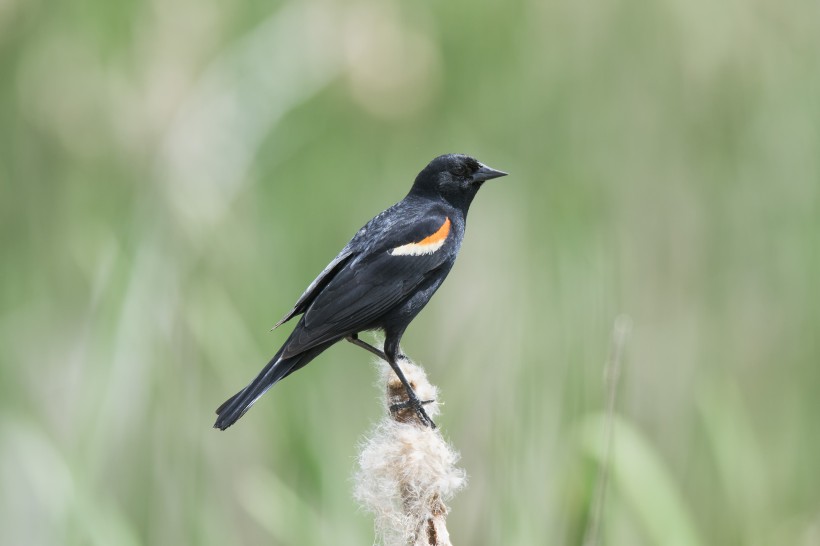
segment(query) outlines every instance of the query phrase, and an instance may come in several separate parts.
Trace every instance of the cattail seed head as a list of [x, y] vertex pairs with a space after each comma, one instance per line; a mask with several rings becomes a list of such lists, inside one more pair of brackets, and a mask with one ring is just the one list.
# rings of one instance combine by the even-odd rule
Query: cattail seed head
[[[407, 392], [388, 364], [381, 362], [381, 384], [387, 386], [384, 401], [386, 415], [375, 426], [363, 443], [359, 455], [359, 469], [355, 478], [355, 496], [365, 509], [374, 514], [377, 533], [385, 545], [423, 545], [442, 546], [451, 544], [446, 526], [447, 508], [445, 504], [466, 482], [465, 471], [455, 466], [460, 456], [444, 439], [438, 429], [433, 429], [422, 424], [412, 408], [390, 412], [390, 406], [407, 401]], [[402, 356], [399, 363], [406, 378], [420, 399], [435, 401], [424, 406], [430, 418], [438, 415], [440, 409], [437, 401], [438, 391], [427, 379], [423, 369]]]

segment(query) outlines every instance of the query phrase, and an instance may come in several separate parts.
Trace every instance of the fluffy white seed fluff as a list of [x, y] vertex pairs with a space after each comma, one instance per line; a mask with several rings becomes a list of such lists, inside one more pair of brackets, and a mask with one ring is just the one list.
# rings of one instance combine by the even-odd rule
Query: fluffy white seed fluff
[[[358, 460], [359, 468], [355, 478], [355, 496], [365, 509], [374, 514], [377, 536], [386, 545], [422, 545], [443, 546], [451, 544], [446, 526], [447, 508], [445, 504], [466, 482], [465, 470], [455, 467], [460, 455], [444, 440], [438, 429], [434, 430], [421, 424], [412, 410], [402, 410], [393, 414], [388, 410], [391, 405], [407, 400], [406, 394], [399, 380], [386, 363], [380, 361], [381, 379], [380, 384], [386, 386], [385, 417], [376, 425], [362, 444]], [[430, 384], [422, 368], [403, 358], [400, 364], [405, 375], [421, 400], [437, 400], [437, 388]], [[439, 413], [438, 401], [423, 406], [432, 419]]]

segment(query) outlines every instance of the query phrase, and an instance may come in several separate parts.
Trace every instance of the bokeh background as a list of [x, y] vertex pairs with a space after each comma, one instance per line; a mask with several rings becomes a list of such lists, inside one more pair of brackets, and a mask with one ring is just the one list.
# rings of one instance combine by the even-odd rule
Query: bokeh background
[[[380, 414], [373, 359], [348, 344], [338, 345], [273, 390], [227, 433], [211, 429], [215, 407], [251, 379], [285, 338], [288, 328], [267, 332], [363, 222], [404, 195], [417, 171], [440, 152], [467, 152], [512, 175], [486, 185], [475, 201], [462, 254], [449, 279], [404, 337], [404, 350], [425, 366], [447, 402], [440, 427], [462, 454], [471, 485], [451, 504], [450, 533], [458, 544], [580, 544], [592, 518], [599, 469], [608, 459], [609, 477], [599, 537], [601, 544], [820, 544], [820, 72], [820, 5], [815, 1], [620, 0], [594, 3], [557, 0], [406, 2], [388, 0], [284, 2], [2, 0], [0, 15], [0, 543], [33, 545], [296, 544], [371, 544], [372, 520], [350, 498], [357, 444]], [[604, 369], [617, 316], [632, 324], [624, 349], [611, 457], [603, 446]]]

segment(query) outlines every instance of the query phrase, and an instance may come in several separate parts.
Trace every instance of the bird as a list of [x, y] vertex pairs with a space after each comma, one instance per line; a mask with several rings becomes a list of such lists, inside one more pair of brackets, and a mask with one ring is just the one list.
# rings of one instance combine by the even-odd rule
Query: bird
[[[485, 182], [509, 174], [490, 167], [465, 154], [446, 154], [434, 158], [416, 177], [408, 194], [400, 201], [377, 215], [363, 226], [306, 289], [290, 311], [275, 325], [274, 329], [295, 317], [301, 316], [288, 338], [257, 376], [244, 388], [219, 406], [214, 427], [223, 430], [231, 426], [273, 385], [300, 369], [337, 342], [346, 340], [371, 352], [388, 362], [407, 392], [408, 401], [390, 407], [391, 411], [409, 408], [417, 414], [421, 423], [431, 428], [436, 426], [424, 410], [424, 405], [433, 401], [419, 399], [399, 367], [400, 342], [407, 327], [428, 302], [450, 272], [462, 244], [468, 210], [476, 194]], [[383, 352], [358, 338], [359, 333], [374, 330], [384, 333]]]

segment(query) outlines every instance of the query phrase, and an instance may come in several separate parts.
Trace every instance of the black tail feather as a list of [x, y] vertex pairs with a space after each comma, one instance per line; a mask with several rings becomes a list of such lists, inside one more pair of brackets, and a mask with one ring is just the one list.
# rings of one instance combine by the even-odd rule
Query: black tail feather
[[218, 417], [213, 427], [224, 430], [233, 424], [252, 406], [255, 401], [286, 374], [290, 369], [291, 362], [299, 358], [298, 356], [290, 359], [281, 359], [278, 353], [271, 360], [251, 383], [223, 403], [216, 411]]
[[230, 398], [217, 408], [216, 412], [218, 416], [213, 428], [225, 430], [237, 421], [256, 401], [261, 396], [276, 383], [293, 372], [307, 364], [334, 342], [330, 342], [311, 349], [305, 352], [289, 358], [281, 358], [282, 349], [276, 354], [250, 384]]

